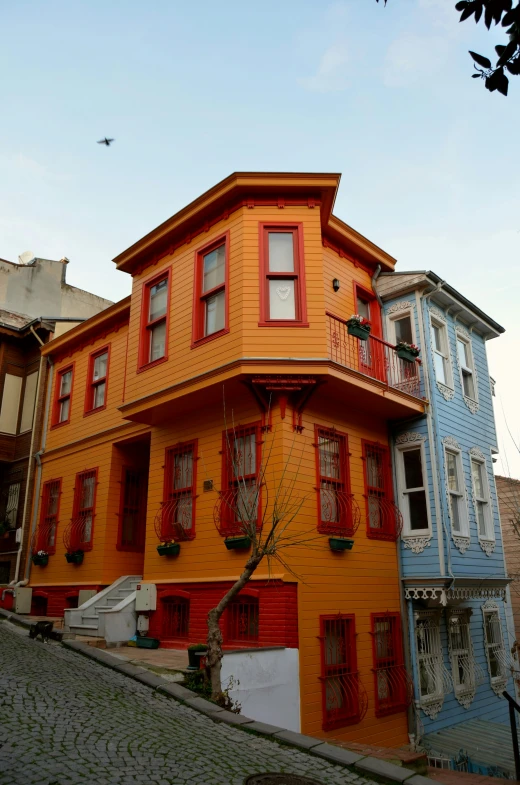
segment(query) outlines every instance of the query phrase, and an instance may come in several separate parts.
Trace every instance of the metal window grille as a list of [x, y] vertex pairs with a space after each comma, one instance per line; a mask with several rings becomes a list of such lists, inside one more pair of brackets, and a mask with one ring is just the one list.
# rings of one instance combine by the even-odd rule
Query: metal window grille
[[77, 474], [74, 492], [73, 517], [63, 533], [63, 541], [67, 552], [73, 552], [77, 550], [90, 550], [92, 546], [92, 538], [95, 513], [95, 504], [97, 477], [97, 470], [91, 470]]
[[163, 609], [163, 617], [162, 634], [164, 638], [187, 639], [189, 634], [189, 626], [190, 604], [189, 599], [180, 597], [173, 597], [171, 598], [166, 598], [162, 601]]
[[328, 534], [341, 534], [346, 535], [353, 534], [358, 524], [357, 505], [349, 492], [348, 473], [348, 448], [347, 437], [333, 430], [319, 428], [316, 433], [316, 443], [319, 485], [318, 489], [319, 497], [319, 518], [318, 531]]
[[445, 757], [428, 755], [427, 758], [428, 762], [428, 766], [439, 769], [453, 769], [453, 764], [451, 759]]
[[322, 675], [323, 728], [329, 729], [359, 722], [367, 711], [367, 696], [359, 677], [356, 654], [354, 617], [341, 615], [334, 617], [321, 617], [321, 631]]
[[228, 635], [230, 640], [237, 641], [257, 641], [259, 638], [259, 602], [257, 598], [251, 597], [245, 597], [233, 600], [230, 604], [229, 609]]
[[400, 619], [398, 614], [385, 614], [372, 617], [372, 630], [374, 638], [374, 667], [376, 706], [376, 717], [404, 710], [410, 705], [413, 697], [413, 689], [412, 682], [404, 666]]
[[121, 546], [131, 548], [140, 548], [144, 546], [144, 507], [146, 488], [146, 479], [142, 471], [130, 468], [125, 468], [123, 481], [122, 496]]
[[435, 712], [439, 711], [444, 700], [444, 696], [451, 691], [451, 679], [444, 665], [440, 634], [440, 615], [434, 611], [417, 614], [415, 621], [415, 632], [419, 679], [419, 698], [423, 709], [435, 705], [434, 709], [428, 709]]
[[401, 532], [402, 526], [402, 516], [398, 508], [394, 503], [389, 492], [389, 462], [388, 449], [381, 445], [372, 443], [364, 443], [365, 477], [365, 485], [367, 512], [367, 536], [374, 539], [397, 540]]
[[37, 548], [51, 553], [55, 551], [58, 520], [59, 501], [61, 492], [61, 480], [52, 480], [44, 483], [40, 523], [38, 529], [38, 541]]
[[507, 682], [508, 668], [507, 656], [505, 650], [499, 613], [498, 608], [484, 609], [484, 624], [485, 642], [488, 665], [488, 669], [492, 685], [495, 684], [499, 685]]
[[449, 608], [447, 612], [448, 642], [450, 655], [453, 685], [455, 695], [461, 704], [468, 708], [475, 696], [476, 686], [484, 681], [481, 669], [474, 656], [470, 630], [470, 615], [467, 610], [453, 609]]
[[16, 528], [17, 522], [19, 502], [21, 483], [11, 483], [8, 488], [7, 502], [5, 515], [5, 519], [8, 524], [9, 528], [13, 529]]
[[260, 507], [259, 503], [260, 491], [259, 482], [260, 460], [260, 445], [258, 439], [258, 428], [256, 424], [228, 432], [224, 436], [224, 483], [215, 514], [215, 521], [222, 536], [240, 535], [249, 533], [252, 526], [258, 528]]

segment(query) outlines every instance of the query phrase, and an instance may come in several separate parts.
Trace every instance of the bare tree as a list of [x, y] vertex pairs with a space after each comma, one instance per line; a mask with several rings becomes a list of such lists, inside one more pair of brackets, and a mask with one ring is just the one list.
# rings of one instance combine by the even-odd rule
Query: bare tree
[[234, 536], [247, 537], [251, 544], [251, 551], [240, 576], [212, 610], [208, 613], [207, 662], [213, 701], [222, 696], [221, 671], [223, 653], [222, 648], [223, 639], [219, 623], [224, 612], [234, 598], [247, 584], [264, 558], [270, 563], [274, 560], [294, 575], [293, 571], [284, 559], [284, 551], [288, 548], [307, 544], [316, 538], [313, 530], [305, 530], [299, 523], [297, 528], [291, 526], [300, 512], [307, 497], [301, 496], [296, 486], [302, 451], [294, 460], [294, 470], [290, 470], [295, 449], [295, 438], [278, 477], [274, 470], [267, 476], [272, 460], [275, 433], [271, 433], [271, 442], [268, 448], [263, 450], [260, 465], [256, 466], [256, 433], [254, 439], [247, 439], [234, 426], [227, 434], [225, 459], [228, 463], [230, 478], [229, 487], [220, 489], [215, 510], [215, 522], [219, 531], [228, 526]]

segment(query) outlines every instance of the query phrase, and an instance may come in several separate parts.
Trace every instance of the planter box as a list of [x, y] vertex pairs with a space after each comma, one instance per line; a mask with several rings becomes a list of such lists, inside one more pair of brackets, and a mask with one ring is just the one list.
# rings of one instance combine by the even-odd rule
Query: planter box
[[155, 649], [159, 648], [160, 640], [155, 638], [143, 637], [137, 637], [136, 642], [138, 648], [151, 649]]
[[34, 565], [42, 566], [43, 567], [48, 565], [49, 557], [48, 555], [42, 556], [35, 555], [32, 557], [32, 561]]
[[370, 334], [370, 328], [363, 327], [358, 323], [351, 323], [347, 322], [347, 326], [348, 334], [356, 337], [361, 340], [367, 340]]
[[417, 355], [412, 352], [404, 348], [400, 348], [396, 350], [397, 355], [399, 358], [408, 362], [416, 362]]
[[226, 548], [229, 550], [236, 549], [248, 549], [251, 545], [251, 541], [249, 537], [245, 536], [238, 537], [227, 538], [224, 540]]
[[331, 537], [329, 540], [329, 545], [330, 549], [334, 551], [338, 551], [351, 550], [354, 544], [354, 540], [350, 538], [335, 537]]
[[207, 650], [202, 651], [200, 650], [190, 650], [188, 647], [188, 656], [189, 664], [187, 670], [198, 670], [202, 667], [203, 658], [205, 658], [207, 654]]
[[72, 553], [67, 553], [65, 554], [67, 562], [70, 563], [79, 565], [82, 564], [84, 557], [84, 551], [77, 551]]
[[180, 551], [180, 543], [173, 543], [171, 544], [165, 544], [157, 546], [157, 551], [160, 556], [177, 556]]

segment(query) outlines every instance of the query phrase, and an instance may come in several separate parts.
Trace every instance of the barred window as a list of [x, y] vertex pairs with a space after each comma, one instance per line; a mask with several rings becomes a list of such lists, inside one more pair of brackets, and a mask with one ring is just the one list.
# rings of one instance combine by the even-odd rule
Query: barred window
[[162, 600], [163, 614], [162, 635], [165, 638], [182, 639], [188, 639], [189, 633], [190, 600], [183, 597], [167, 597]]
[[257, 641], [259, 637], [259, 602], [257, 597], [244, 596], [246, 597], [240, 597], [232, 601], [229, 606], [228, 627], [228, 636], [231, 641]]

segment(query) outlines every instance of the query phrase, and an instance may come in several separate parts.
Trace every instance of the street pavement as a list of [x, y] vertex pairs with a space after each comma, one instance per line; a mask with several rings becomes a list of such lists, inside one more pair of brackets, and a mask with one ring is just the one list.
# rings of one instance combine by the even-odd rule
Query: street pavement
[[314, 778], [324, 785], [373, 785], [369, 781], [327, 761], [212, 720], [184, 705], [55, 643], [44, 644], [30, 639], [27, 631], [2, 620], [0, 624], [0, 785], [71, 785], [90, 783], [94, 785], [187, 785], [241, 785], [249, 774], [261, 772], [289, 772]]

